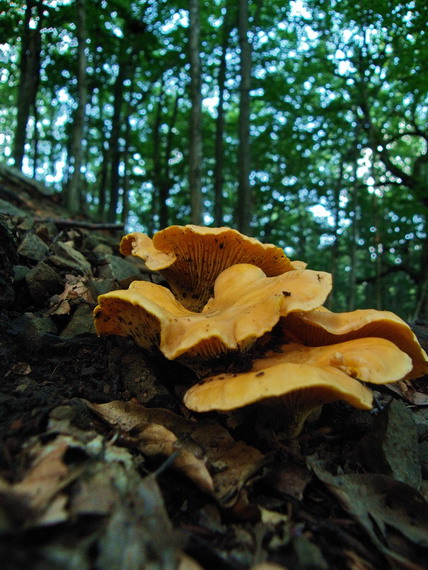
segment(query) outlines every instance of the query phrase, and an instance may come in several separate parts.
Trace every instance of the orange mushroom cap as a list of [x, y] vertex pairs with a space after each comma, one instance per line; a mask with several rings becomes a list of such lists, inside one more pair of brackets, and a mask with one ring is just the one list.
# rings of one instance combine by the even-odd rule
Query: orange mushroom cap
[[94, 313], [96, 332], [100, 334], [114, 334], [133, 337], [136, 343], [149, 350], [158, 347], [169, 360], [180, 357], [206, 359], [214, 358], [228, 350], [245, 350], [261, 336], [272, 329], [281, 317], [292, 311], [310, 310], [324, 302], [331, 289], [331, 274], [306, 270], [296, 270], [268, 278], [261, 269], [249, 264], [237, 264], [223, 271], [218, 277], [214, 286], [214, 295], [200, 313], [191, 312], [181, 304], [168, 289], [159, 285], [142, 281], [133, 282], [128, 290], [113, 291], [99, 297]]
[[372, 393], [355, 378], [375, 383], [386, 383], [401, 379], [412, 366], [410, 358], [392, 343], [384, 339], [368, 338], [322, 347], [307, 347], [294, 343], [283, 345], [280, 349], [254, 361], [251, 371], [238, 374], [220, 374], [206, 379], [191, 388], [185, 393], [184, 402], [188, 408], [197, 412], [220, 411], [228, 411], [258, 402], [282, 407], [292, 434], [296, 436], [311, 411], [325, 403], [339, 400], [343, 400], [357, 408], [368, 409], [372, 408]]
[[197, 412], [220, 411], [229, 411], [257, 403], [280, 408], [284, 426], [291, 438], [299, 434], [305, 421], [311, 412], [326, 403], [342, 400], [357, 408], [364, 409], [372, 409], [372, 391], [334, 367], [321, 368], [310, 364], [278, 363], [269, 367], [240, 374], [222, 374], [209, 378], [202, 382], [191, 387], [184, 396], [184, 403], [187, 408]]
[[311, 346], [327, 345], [354, 339], [359, 339], [365, 337], [378, 337], [386, 339], [392, 342], [401, 350], [411, 356], [413, 366], [404, 379], [419, 378], [428, 372], [428, 356], [420, 345], [416, 336], [406, 322], [392, 312], [368, 309], [342, 313], [334, 313], [322, 307], [303, 313], [296, 312], [287, 316], [282, 322], [284, 331], [295, 340], [304, 344]]
[[155, 233], [152, 240], [145, 234], [137, 232], [123, 237], [120, 248], [124, 255], [133, 255], [142, 258], [149, 269], [159, 271], [166, 280], [177, 298], [185, 307], [195, 311], [201, 310], [212, 294], [215, 280], [223, 270], [235, 264], [248, 263], [261, 268], [267, 276], [275, 276], [291, 270], [303, 268], [301, 262], [291, 262], [282, 249], [272, 244], [263, 244], [256, 239], [248, 237], [235, 230], [226, 227], [212, 228], [194, 225], [179, 226], [174, 225]]

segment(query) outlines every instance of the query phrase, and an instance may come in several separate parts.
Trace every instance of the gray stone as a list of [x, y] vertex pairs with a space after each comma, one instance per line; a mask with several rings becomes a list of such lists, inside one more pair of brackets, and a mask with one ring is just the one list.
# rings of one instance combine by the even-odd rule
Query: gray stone
[[63, 242], [57, 242], [52, 248], [53, 255], [49, 257], [50, 262], [59, 267], [70, 270], [74, 270], [81, 274], [91, 274], [91, 265], [81, 253], [68, 244]]
[[33, 300], [41, 304], [47, 301], [48, 298], [61, 289], [59, 276], [52, 267], [43, 262], [39, 262], [36, 266], [29, 271], [25, 276], [29, 292]]
[[30, 313], [25, 313], [12, 322], [12, 331], [17, 335], [20, 340], [30, 352], [37, 352], [42, 347], [45, 335], [54, 334], [56, 335], [58, 331], [56, 326], [51, 318], [47, 316], [38, 317]]
[[14, 282], [18, 282], [24, 279], [26, 275], [30, 270], [30, 268], [26, 266], [22, 265], [15, 265], [13, 268], [13, 278]]
[[141, 275], [137, 268], [126, 260], [120, 257], [112, 255], [109, 255], [105, 257], [107, 263], [99, 268], [99, 276], [105, 279], [112, 279], [119, 283], [120, 287], [127, 287], [132, 281], [141, 279]]
[[93, 318], [93, 313], [91, 307], [84, 303], [80, 303], [77, 307], [67, 326], [65, 328], [60, 335], [63, 338], [71, 338], [85, 334], [95, 334], [95, 330]]
[[89, 285], [93, 299], [97, 299], [98, 296], [109, 292], [118, 289], [117, 282], [112, 279], [95, 278], [90, 280]]
[[54, 223], [50, 222], [44, 222], [36, 227], [36, 233], [44, 242], [48, 243], [52, 242], [55, 237], [58, 233], [58, 229]]
[[24, 217], [28, 215], [25, 211], [17, 207], [5, 200], [1, 199], [0, 200], [0, 213], [18, 217]]
[[49, 249], [45, 242], [33, 232], [28, 232], [24, 238], [18, 248], [18, 254], [28, 259], [35, 261], [41, 261], [45, 258], [48, 253]]
[[93, 253], [97, 259], [102, 260], [103, 260], [108, 256], [114, 255], [113, 254], [113, 248], [110, 246], [106, 244], [102, 243], [100, 243], [93, 249]]

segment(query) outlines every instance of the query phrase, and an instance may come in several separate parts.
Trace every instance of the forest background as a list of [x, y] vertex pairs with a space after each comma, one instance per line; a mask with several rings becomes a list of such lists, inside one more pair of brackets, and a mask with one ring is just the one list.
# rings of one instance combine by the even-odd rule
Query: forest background
[[0, 3], [0, 151], [3, 162], [48, 185], [64, 202], [73, 216], [83, 212], [96, 221], [124, 222], [128, 230], [140, 229], [150, 234], [168, 225], [191, 223], [234, 227], [263, 241], [282, 246], [292, 259], [302, 259], [312, 268], [334, 273], [334, 288], [328, 306], [338, 311], [366, 307], [392, 310], [408, 320], [428, 320], [428, 39], [427, 35], [428, 5], [425, 0], [400, 2], [384, 0], [307, 0], [263, 2], [259, 0], [135, 0], [13, 0]]

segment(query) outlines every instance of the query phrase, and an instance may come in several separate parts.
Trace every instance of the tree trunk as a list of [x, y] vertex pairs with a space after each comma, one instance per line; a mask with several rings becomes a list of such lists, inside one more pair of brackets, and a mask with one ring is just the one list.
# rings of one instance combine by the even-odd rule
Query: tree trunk
[[352, 221], [351, 232], [350, 264], [350, 269], [348, 291], [348, 305], [347, 310], [352, 311], [355, 309], [356, 299], [357, 274], [358, 270], [358, 250], [359, 228], [359, 212], [358, 189], [356, 171], [357, 173], [357, 162], [355, 162], [354, 169], [354, 174], [355, 186], [351, 190], [351, 210], [350, 217]]
[[82, 198], [81, 178], [81, 170], [83, 159], [83, 146], [85, 127], [85, 121], [87, 98], [87, 91], [86, 70], [87, 66], [86, 49], [87, 38], [86, 21], [86, 11], [85, 0], [76, 0], [77, 8], [78, 59], [78, 72], [77, 76], [78, 86], [78, 97], [72, 132], [71, 157], [72, 172], [67, 189], [66, 200], [67, 208], [72, 216], [80, 211]]
[[238, 193], [237, 216], [238, 230], [250, 236], [251, 209], [252, 205], [250, 179], [250, 95], [251, 73], [251, 47], [248, 38], [248, 21], [249, 17], [248, 8], [248, 0], [239, 0], [238, 11], [238, 20], [240, 51], [240, 71], [241, 75], [240, 90], [239, 121], [238, 182]]
[[218, 75], [218, 81], [219, 99], [217, 109], [215, 145], [214, 187], [214, 220], [216, 226], [223, 226], [223, 188], [224, 176], [223, 172], [224, 160], [224, 100], [227, 65], [226, 59], [228, 42], [231, 30], [231, 26], [227, 20], [231, 6], [227, 4], [226, 9], [228, 10], [225, 16], [225, 20], [223, 26], [223, 32], [220, 61]]
[[122, 121], [122, 111], [125, 74], [125, 65], [120, 61], [118, 74], [114, 86], [114, 105], [112, 123], [112, 128], [110, 140], [111, 165], [109, 206], [108, 210], [107, 219], [108, 223], [114, 223], [116, 219], [119, 195], [120, 177], [119, 171], [121, 158], [120, 140]]
[[[13, 151], [14, 164], [16, 168], [22, 169], [23, 160], [25, 152], [25, 146], [27, 138], [27, 127], [31, 112], [35, 107], [40, 75], [41, 33], [41, 27], [43, 11], [43, 7], [38, 0], [27, 0], [22, 37], [22, 43], [20, 59], [20, 76], [17, 100], [17, 122], [14, 136]], [[35, 10], [37, 10], [37, 27], [33, 29], [30, 24], [35, 18]]]
[[203, 208], [201, 176], [202, 152], [202, 106], [201, 83], [200, 40], [200, 29], [199, 0], [189, 0], [189, 12], [190, 26], [189, 47], [191, 86], [191, 96], [189, 164], [189, 184], [191, 199], [191, 220], [193, 224], [201, 224], [203, 219]]
[[125, 145], [123, 153], [124, 173], [122, 179], [123, 182], [122, 187], [122, 205], [121, 220], [125, 227], [126, 226], [129, 214], [129, 177], [129, 144], [131, 129], [131, 125], [129, 119], [129, 111], [128, 116], [126, 121], [125, 138]]
[[[343, 182], [343, 176], [344, 162], [342, 158], [338, 178], [333, 189], [333, 201], [332, 214], [334, 221], [332, 231], [333, 229], [334, 242], [330, 249], [331, 253], [330, 268], [329, 270], [334, 279], [336, 272], [338, 263], [339, 251], [339, 228], [340, 206], [340, 192]], [[335, 297], [333, 288], [326, 302], [327, 308], [331, 310], [334, 306]]]

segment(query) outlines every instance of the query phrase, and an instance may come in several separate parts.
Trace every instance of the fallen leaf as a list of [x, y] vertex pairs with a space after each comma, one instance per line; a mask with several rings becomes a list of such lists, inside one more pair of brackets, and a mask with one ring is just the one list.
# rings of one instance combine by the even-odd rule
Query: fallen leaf
[[51, 315], [62, 315], [70, 313], [71, 309], [70, 300], [80, 299], [89, 303], [93, 303], [94, 301], [93, 297], [85, 277], [68, 274], [65, 277], [66, 280], [63, 292], [59, 295], [55, 295], [53, 299], [53, 306], [48, 310], [46, 314]]
[[150, 475], [142, 479], [129, 475], [126, 488], [121, 494], [121, 498], [107, 524], [105, 531], [99, 541], [99, 553], [95, 566], [101, 570], [134, 570], [140, 568], [151, 570], [162, 570], [168, 568], [176, 568], [180, 555], [179, 541], [177, 536], [174, 532], [166, 511], [162, 495], [158, 486], [155, 475]]
[[392, 529], [397, 532], [411, 543], [420, 547], [428, 548], [428, 506], [426, 501], [420, 493], [409, 485], [395, 480], [388, 476], [377, 474], [354, 474], [334, 475], [324, 468], [324, 460], [319, 456], [314, 455], [307, 458], [308, 464], [313, 470], [316, 475], [338, 499], [342, 505], [365, 530], [372, 541], [382, 553], [395, 562], [404, 563], [404, 567], [416, 569], [420, 568], [417, 563], [407, 564], [400, 553], [394, 551], [393, 546], [389, 539]]
[[20, 376], [24, 376], [28, 375], [32, 372], [32, 368], [31, 367], [28, 363], [23, 362], [19, 362], [12, 365], [6, 375], [13, 374]]
[[71, 441], [67, 438], [59, 437], [43, 448], [33, 462], [31, 467], [22, 480], [12, 486], [13, 492], [25, 498], [32, 509], [39, 510], [45, 509], [50, 500], [62, 489], [78, 476], [80, 469], [76, 469], [73, 465], [67, 465], [64, 461], [64, 457], [66, 453], [72, 446]]
[[[83, 452], [79, 449], [77, 454], [72, 452], [76, 449], [73, 440], [67, 436], [58, 436], [47, 444], [43, 445], [36, 439], [29, 448], [28, 454], [32, 460], [28, 470], [20, 481], [12, 484], [4, 482], [0, 488], [0, 504], [9, 505], [8, 512], [8, 517], [13, 524], [18, 525], [24, 524], [28, 527], [39, 526], [56, 522], [63, 522], [69, 518], [65, 510], [66, 497], [60, 493], [81, 474], [85, 456]], [[66, 454], [73, 455], [73, 460], [65, 461]]]
[[138, 403], [114, 401], [106, 404], [94, 404], [87, 402], [89, 408], [111, 425], [131, 436], [137, 447], [146, 455], [162, 455], [168, 457], [177, 452], [173, 465], [193, 481], [200, 489], [212, 495], [224, 506], [231, 506], [237, 501], [240, 492], [246, 484], [266, 463], [268, 458], [256, 449], [232, 438], [227, 430], [211, 419], [197, 422], [188, 421], [168, 410], [157, 408], [147, 408]]

